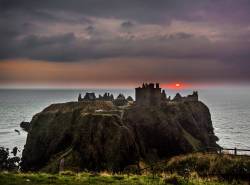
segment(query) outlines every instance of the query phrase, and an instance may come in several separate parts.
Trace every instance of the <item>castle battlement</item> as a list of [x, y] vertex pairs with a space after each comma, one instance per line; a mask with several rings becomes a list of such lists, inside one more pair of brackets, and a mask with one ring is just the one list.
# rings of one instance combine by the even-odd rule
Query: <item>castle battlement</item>
[[136, 104], [139, 105], [145, 106], [154, 105], [158, 106], [162, 103], [167, 102], [181, 102], [194, 101], [198, 101], [198, 92], [196, 91], [192, 92], [194, 93], [183, 98], [178, 92], [176, 95], [173, 99], [172, 101], [170, 97], [167, 98], [165, 91], [161, 89], [159, 83], [153, 84], [155, 83], [148, 83], [150, 84], [144, 83], [143, 82], [142, 86], [135, 89]]
[[194, 101], [198, 101], [198, 92], [197, 91], [193, 91], [193, 94], [189, 95], [185, 97], [182, 97], [178, 92], [176, 95], [173, 99], [172, 101], [181, 102]]
[[116, 99], [114, 98], [113, 94], [107, 92], [103, 94], [105, 95], [100, 95], [97, 97], [94, 92], [86, 92], [83, 99], [81, 93], [79, 94], [78, 98], [78, 102], [100, 101], [111, 101], [114, 105], [118, 106], [122, 106], [133, 103], [133, 98], [130, 96], [129, 95], [126, 99], [125, 96], [123, 94], [119, 94]]
[[145, 106], [150, 105], [160, 105], [165, 99], [166, 101], [166, 95], [164, 90], [162, 91], [159, 85], [159, 83], [155, 83], [157, 84], [152, 83], [146, 84], [148, 83], [143, 83], [142, 87], [139, 87], [135, 89], [135, 93], [136, 103], [137, 105], [141, 105]]
[[[159, 83], [143, 83], [141, 87], [139, 87], [135, 88], [135, 103], [136, 105], [145, 106], [159, 106], [163, 103], [170, 102], [181, 102], [194, 101], [198, 101], [198, 92], [193, 90], [193, 94], [183, 97], [178, 92], [176, 95], [172, 100], [170, 96], [167, 98], [165, 91], [161, 89]], [[81, 101], [111, 101], [116, 105], [120, 106], [128, 104], [128, 102], [133, 103], [133, 98], [129, 96], [126, 100], [124, 95], [120, 94], [115, 100], [113, 94], [109, 93], [105, 93], [104, 95], [99, 95], [97, 98], [94, 92], [87, 92], [84, 97], [83, 99], [80, 93], [78, 99], [79, 103]]]

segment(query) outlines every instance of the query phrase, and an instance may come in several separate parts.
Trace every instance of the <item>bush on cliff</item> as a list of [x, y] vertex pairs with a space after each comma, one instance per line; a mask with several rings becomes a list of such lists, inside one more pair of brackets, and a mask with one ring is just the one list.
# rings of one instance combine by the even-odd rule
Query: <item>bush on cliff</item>
[[7, 170], [9, 171], [18, 170], [19, 166], [20, 158], [16, 156], [10, 157], [9, 149], [3, 148], [5, 147], [0, 147], [0, 171]]
[[196, 172], [199, 176], [204, 177], [214, 176], [219, 177], [226, 179], [250, 179], [250, 156], [239, 156], [227, 155], [211, 154], [207, 154], [197, 153], [195, 154], [191, 154], [178, 156], [174, 157], [169, 161], [168, 160], [167, 164], [161, 169], [165, 171], [174, 172], [183, 175], [189, 176], [191, 173]]

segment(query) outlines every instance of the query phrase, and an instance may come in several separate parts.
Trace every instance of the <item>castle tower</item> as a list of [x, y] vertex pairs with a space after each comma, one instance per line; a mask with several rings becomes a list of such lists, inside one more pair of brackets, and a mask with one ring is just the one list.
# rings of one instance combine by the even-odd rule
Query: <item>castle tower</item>
[[154, 83], [146, 84], [148, 83], [143, 83], [142, 87], [139, 87], [135, 89], [136, 104], [138, 105], [145, 106], [158, 106], [160, 105], [162, 101], [162, 97], [161, 88], [159, 87], [159, 83], [156, 83], [156, 86]]

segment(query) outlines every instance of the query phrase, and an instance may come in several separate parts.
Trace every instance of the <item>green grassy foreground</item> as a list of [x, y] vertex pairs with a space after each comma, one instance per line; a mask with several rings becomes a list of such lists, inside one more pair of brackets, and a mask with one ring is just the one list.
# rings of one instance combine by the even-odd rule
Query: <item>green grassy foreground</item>
[[235, 184], [249, 185], [250, 179], [250, 156], [236, 156], [224, 154], [224, 155], [201, 153], [195, 153], [172, 157], [170, 160], [160, 162], [149, 168], [149, 166], [140, 171], [141, 175], [136, 175], [133, 170], [124, 172], [120, 174], [115, 174], [104, 172], [94, 174], [85, 172], [79, 173], [75, 173], [67, 169], [59, 174], [52, 174], [39, 172], [35, 173], [1, 172], [0, 173], [0, 185], [47, 185], [51, 184], [60, 185], [104, 185], [108, 184], [119, 185], [165, 185], [169, 184], [180, 185], [224, 185]]
[[218, 185], [241, 184], [248, 184], [243, 182], [238, 181], [224, 182], [214, 178], [209, 179], [208, 177], [203, 179], [196, 176], [190, 177], [187, 179], [183, 177], [176, 175], [162, 175], [153, 177], [152, 175], [130, 175], [132, 176], [124, 175], [95, 174], [95, 175], [88, 173], [78, 173], [66, 172], [66, 173], [54, 175], [50, 174], [42, 173], [0, 173], [0, 184], [3, 185], [52, 185], [50, 184], [61, 185], [105, 185], [109, 184], [116, 185], [165, 185], [169, 184], [192, 185], [199, 185], [203, 184], [210, 185]]

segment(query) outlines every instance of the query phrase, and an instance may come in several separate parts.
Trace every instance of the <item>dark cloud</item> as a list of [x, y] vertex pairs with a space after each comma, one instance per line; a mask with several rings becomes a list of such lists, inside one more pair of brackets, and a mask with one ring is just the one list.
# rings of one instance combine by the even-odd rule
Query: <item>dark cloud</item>
[[95, 29], [94, 26], [91, 25], [87, 27], [86, 30], [89, 34], [90, 34], [94, 33]]
[[[218, 1], [214, 0], [205, 0], [201, 1], [197, 0], [161, 0], [157, 1], [151, 0], [129, 0], [125, 1], [119, 0], [108, 0], [104, 1], [96, 0], [73, 0], [69, 1], [63, 0], [39, 0], [35, 1], [31, 0], [0, 0], [0, 9], [2, 12], [11, 11], [23, 11], [30, 12], [32, 15], [40, 11], [38, 10], [63, 11], [76, 12], [83, 15], [101, 17], [113, 17], [131, 20], [135, 20], [144, 22], [165, 23], [170, 21], [173, 19], [177, 19], [193, 21], [198, 20], [206, 20], [211, 18], [223, 21], [249, 22], [250, 18], [249, 13], [250, 4], [248, 0], [240, 0], [236, 2], [235, 0], [222, 0]], [[35, 15], [37, 16], [46, 17], [46, 15]]]
[[130, 21], [126, 21], [121, 23], [121, 27], [126, 28], [127, 29], [128, 27], [128, 29], [133, 27], [135, 25]]
[[[73, 0], [69, 1], [63, 0], [0, 0], [0, 59], [23, 58], [34, 60], [43, 60], [51, 62], [63, 62], [86, 61], [94, 59], [123, 58], [148, 58], [153, 60], [177, 60], [182, 62], [185, 67], [189, 67], [185, 62], [190, 60], [211, 61], [217, 61], [221, 66], [225, 66], [225, 72], [228, 68], [237, 70], [237, 75], [242, 74], [247, 79], [250, 67], [250, 39], [250, 0], [244, 0], [175, 0], [124, 0]], [[183, 68], [183, 76], [190, 74], [192, 70]], [[202, 64], [204, 71], [209, 65], [209, 61]], [[217, 73], [213, 73], [210, 78], [216, 77]], [[178, 21], [178, 26], [172, 27]], [[195, 61], [190, 67], [194, 68]], [[158, 71], [162, 69], [160, 65]]]
[[173, 35], [170, 35], [170, 38], [183, 39], [187, 39], [192, 37], [195, 35], [191, 34], [182, 32], [178, 33], [177, 33]]
[[[102, 38], [103, 32], [98, 32], [96, 27], [92, 25], [92, 20], [86, 16], [92, 16], [102, 18], [113, 17], [151, 23], [163, 24], [175, 19], [191, 21], [202, 20], [216, 17], [223, 14], [229, 14], [221, 17], [227, 19], [233, 16], [244, 16], [243, 20], [249, 19], [245, 10], [249, 7], [249, 2], [242, 0], [236, 3], [232, 0], [224, 1], [214, 1], [208, 0], [202, 1], [188, 0], [184, 2], [178, 0], [174, 1], [162, 0], [156, 2], [148, 0], [126, 1], [109, 0], [105, 1], [91, 0], [79, 1], [81, 0], [69, 1], [60, 0], [51, 1], [45, 0], [41, 1], [21, 0], [0, 0], [1, 13], [0, 24], [0, 37], [1, 41], [0, 48], [0, 59], [21, 57], [53, 61], [59, 61], [82, 60], [90, 58], [139, 56], [156, 57], [171, 57], [175, 58], [194, 57], [204, 58], [209, 57], [218, 57], [223, 60], [228, 59], [228, 53], [233, 54], [232, 59], [237, 60], [245, 55], [245, 49], [242, 51], [235, 49], [230, 50], [230, 47], [221, 43], [212, 43], [206, 38], [197, 37], [193, 34], [183, 32], [179, 32], [174, 34], [154, 35], [149, 38], [138, 39], [131, 33], [128, 38]], [[52, 24], [61, 22], [67, 24], [78, 23], [86, 26], [85, 31], [93, 36], [87, 40], [75, 36], [75, 33], [66, 33], [57, 35], [51, 34], [48, 30], [48, 36], [39, 36], [39, 29], [45, 29], [48, 23]], [[122, 28], [129, 29], [136, 25], [131, 21], [124, 21], [120, 24]], [[239, 44], [239, 48], [245, 45], [248, 50], [249, 44], [243, 38]], [[233, 8], [235, 13], [231, 14]]]
[[155, 36], [143, 39], [132, 38], [134, 39], [126, 38], [121, 38], [117, 37], [109, 39], [95, 39], [95, 37], [88, 39], [80, 39], [76, 37], [74, 33], [69, 33], [51, 36], [46, 36], [30, 35], [19, 39], [11, 38], [12, 40], [8, 45], [2, 48], [0, 55], [2, 59], [13, 58], [28, 58], [37, 60], [54, 61], [64, 62], [85, 60], [92, 59], [132, 57], [143, 57], [165, 59], [163, 58], [172, 59], [179, 59], [186, 60], [195, 59], [206, 60], [208, 59], [219, 60], [223, 63], [231, 63], [236, 66], [238, 61], [243, 61], [242, 63], [250, 58], [249, 53], [250, 43], [245, 43], [245, 44], [233, 42], [212, 42], [208, 39], [204, 37], [199, 37], [191, 34], [180, 32], [181, 33], [171, 34], [160, 36]]
[[[196, 38], [193, 36], [188, 34], [182, 33], [160, 36], [156, 36], [142, 40], [142, 39], [119, 38], [119, 37], [108, 39], [87, 39], [82, 40], [77, 38], [73, 33], [68, 33], [60, 35], [48, 36], [29, 35], [20, 39], [9, 37], [10, 41], [8, 45], [2, 47], [5, 48], [5, 52], [1, 54], [1, 58], [16, 58], [20, 57], [40, 60], [55, 61], [72, 61], [99, 58], [126, 57], [145, 57], [143, 56], [160, 58], [165, 57], [178, 58], [203, 56], [204, 57], [208, 57], [206, 52], [202, 51], [205, 47], [209, 47], [209, 41], [203, 38]], [[87, 27], [88, 31], [93, 31], [93, 27]], [[189, 42], [193, 43], [193, 49], [190, 48]], [[201, 52], [196, 52], [198, 48]]]

